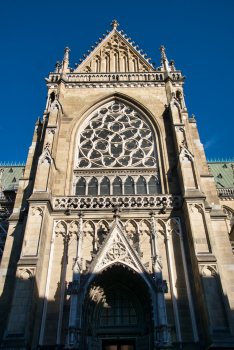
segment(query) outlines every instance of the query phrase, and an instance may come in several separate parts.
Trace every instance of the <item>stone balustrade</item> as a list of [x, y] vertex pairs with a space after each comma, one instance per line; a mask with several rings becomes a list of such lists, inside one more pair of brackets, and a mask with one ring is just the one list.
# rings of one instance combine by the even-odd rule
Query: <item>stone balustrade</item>
[[220, 199], [223, 200], [234, 200], [234, 187], [230, 187], [232, 188], [217, 188], [217, 192]]
[[[71, 73], [67, 74], [67, 82], [97, 82], [130, 81], [164, 81], [165, 77], [164, 72], [160, 72], [154, 73], [149, 73], [82, 73]], [[59, 81], [60, 77], [60, 73], [49, 73], [49, 81], [54, 82]], [[174, 72], [171, 76], [173, 80], [177, 80], [181, 78], [181, 72]]]
[[57, 197], [53, 197], [53, 210], [67, 210], [90, 209], [110, 209], [116, 206], [123, 208], [135, 208], [144, 209], [142, 208], [161, 209], [165, 210], [168, 209], [179, 209], [181, 205], [181, 197], [176, 195], [136, 195], [130, 195], [112, 196], [106, 195], [108, 196], [79, 196]]

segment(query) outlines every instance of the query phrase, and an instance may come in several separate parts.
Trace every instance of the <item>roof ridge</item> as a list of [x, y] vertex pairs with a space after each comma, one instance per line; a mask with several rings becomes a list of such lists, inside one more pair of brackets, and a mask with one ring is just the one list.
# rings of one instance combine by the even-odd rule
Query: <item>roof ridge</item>
[[0, 161], [0, 166], [25, 166], [26, 164], [26, 162], [22, 161], [21, 163], [19, 160], [18, 165], [16, 161], [15, 162], [11, 161], [12, 162], [6, 161]]
[[220, 158], [215, 159], [217, 158], [212, 159], [214, 158], [208, 159], [207, 157], [207, 163], [221, 163], [225, 162], [227, 163], [231, 162], [230, 163], [234, 162], [234, 158], [230, 158], [230, 156], [228, 160], [228, 158], [224, 158], [220, 159]]

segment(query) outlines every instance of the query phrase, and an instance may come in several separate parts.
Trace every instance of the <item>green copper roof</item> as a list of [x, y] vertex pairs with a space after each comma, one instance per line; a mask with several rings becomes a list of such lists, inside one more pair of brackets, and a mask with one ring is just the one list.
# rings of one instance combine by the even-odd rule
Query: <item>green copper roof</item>
[[19, 179], [23, 173], [25, 166], [10, 166], [12, 165], [6, 166], [1, 166], [0, 164], [0, 172], [2, 168], [3, 170], [2, 177], [0, 181], [1, 181], [1, 186], [3, 191], [6, 190], [17, 190], [19, 182]]
[[209, 163], [211, 173], [214, 175], [215, 183], [217, 188], [230, 187], [234, 187], [234, 183], [233, 170], [231, 166], [231, 164], [234, 164], [234, 162], [209, 162], [208, 160], [208, 165]]

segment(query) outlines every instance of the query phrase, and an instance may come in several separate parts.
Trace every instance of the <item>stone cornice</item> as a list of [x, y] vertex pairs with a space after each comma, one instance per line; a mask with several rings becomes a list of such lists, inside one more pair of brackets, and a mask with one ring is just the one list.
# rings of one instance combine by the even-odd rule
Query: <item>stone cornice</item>
[[74, 169], [74, 174], [79, 175], [90, 175], [90, 176], [94, 174], [96, 175], [101, 174], [99, 175], [106, 174], [112, 174], [117, 175], [117, 169], [118, 171], [118, 175], [125, 174], [152, 174], [159, 173], [159, 172], [158, 168], [145, 169], [141, 168], [134, 168], [124, 169], [120, 168], [106, 169], [96, 169], [92, 168], [92, 169], [85, 170], [79, 169]]

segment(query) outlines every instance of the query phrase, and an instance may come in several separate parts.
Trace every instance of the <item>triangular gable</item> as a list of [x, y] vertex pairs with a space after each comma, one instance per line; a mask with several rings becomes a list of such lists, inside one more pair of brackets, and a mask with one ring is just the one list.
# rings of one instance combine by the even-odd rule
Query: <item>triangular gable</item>
[[[74, 72], [77, 73], [102, 73], [125, 72], [154, 72], [155, 70], [151, 64], [142, 56], [140, 52], [135, 49], [116, 29], [113, 29], [98, 45], [85, 59], [80, 65]], [[117, 56], [114, 58], [115, 54]]]
[[153, 285], [151, 279], [146, 269], [142, 263], [138, 255], [134, 250], [128, 240], [119, 224], [115, 222], [114, 226], [112, 228], [106, 238], [99, 252], [96, 256], [88, 272], [88, 279], [85, 279], [84, 283], [86, 286], [90, 283], [91, 279], [104, 269], [114, 264], [120, 264], [129, 267], [134, 270], [141, 275], [148, 285], [148, 286]]

